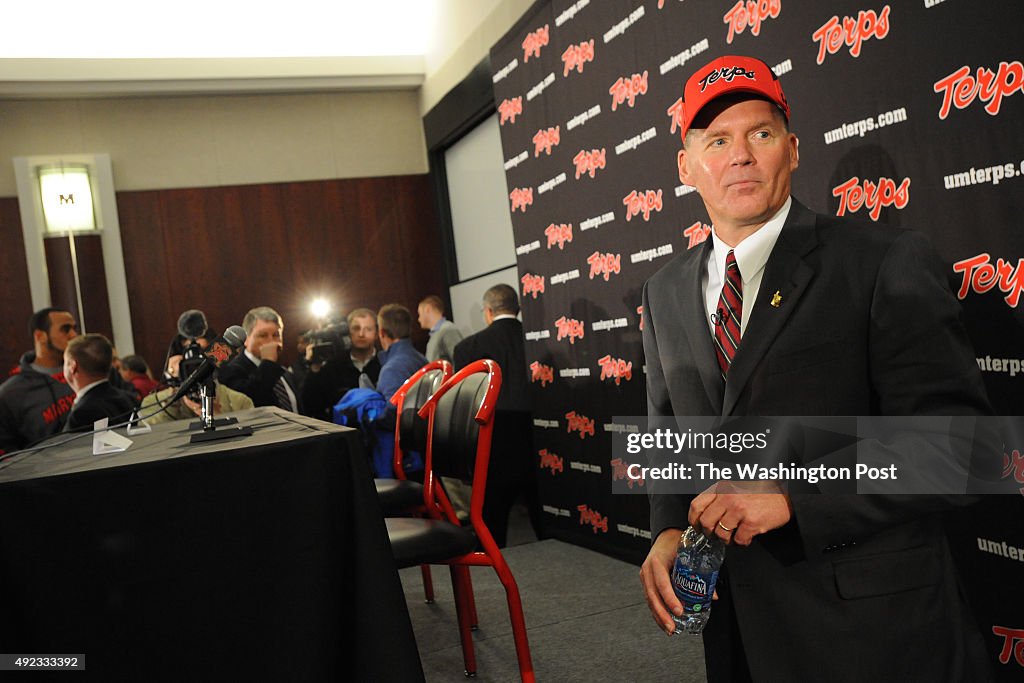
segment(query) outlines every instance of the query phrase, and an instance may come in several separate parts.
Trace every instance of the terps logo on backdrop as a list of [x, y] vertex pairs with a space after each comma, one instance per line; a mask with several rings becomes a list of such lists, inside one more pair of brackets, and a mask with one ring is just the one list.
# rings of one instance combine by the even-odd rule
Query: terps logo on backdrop
[[583, 73], [584, 64], [588, 62], [593, 62], [595, 54], [594, 49], [595, 40], [593, 39], [574, 45], [570, 45], [563, 53], [561, 57], [564, 64], [563, 73], [563, 77], [567, 77], [572, 70], [576, 69], [578, 73]]
[[590, 266], [589, 278], [593, 279], [598, 276], [603, 276], [604, 281], [609, 281], [610, 275], [621, 273], [621, 254], [603, 253], [596, 251], [587, 258], [587, 262]]
[[630, 221], [632, 217], [643, 213], [643, 221], [649, 221], [650, 215], [652, 211], [661, 211], [663, 207], [662, 190], [658, 189], [657, 191], [650, 190], [642, 191], [633, 191], [623, 199], [623, 204], [627, 207], [626, 220]]
[[963, 273], [962, 282], [958, 292], [958, 299], [964, 299], [969, 291], [981, 294], [988, 292], [996, 286], [1006, 294], [1004, 301], [1010, 306], [1016, 308], [1024, 291], [1024, 258], [1018, 260], [1016, 268], [1008, 261], [998, 258], [995, 265], [990, 264], [991, 257], [987, 252], [952, 264], [954, 273]]
[[684, 114], [683, 98], [679, 97], [666, 111], [666, 114], [671, 118], [671, 124], [670, 133], [673, 134], [678, 130], [682, 129]]
[[602, 515], [598, 512], [590, 509], [586, 504], [582, 504], [576, 507], [580, 513], [580, 525], [591, 525], [595, 535], [599, 530], [608, 533], [608, 518]]
[[861, 188], [859, 178], [855, 176], [832, 189], [832, 195], [841, 199], [836, 216], [842, 216], [848, 211], [855, 212], [865, 207], [869, 210], [869, 215], [872, 220], [877, 221], [882, 208], [892, 206], [898, 209], [903, 209], [908, 205], [909, 197], [910, 178], [906, 178], [897, 186], [893, 179], [881, 177], [877, 184], [865, 179]]
[[628, 101], [628, 106], [633, 107], [637, 96], [646, 94], [648, 90], [648, 71], [646, 70], [641, 74], [634, 74], [630, 77], [619, 77], [617, 81], [612, 85], [608, 92], [612, 97], [612, 103], [611, 108], [614, 112], [618, 105]]
[[1011, 453], [1003, 453], [1004, 461], [1002, 479], [1008, 479], [1012, 478], [1018, 484], [1022, 485], [1019, 492], [1024, 496], [1024, 455], [1018, 450], [1014, 449]]
[[645, 486], [645, 479], [641, 477], [637, 479], [628, 476], [628, 470], [629, 463], [624, 462], [621, 458], [615, 458], [610, 461], [612, 468], [612, 481], [627, 479], [627, 488], [632, 489], [634, 485], [641, 486]]
[[620, 385], [622, 378], [628, 381], [632, 379], [632, 362], [628, 362], [622, 359], [613, 359], [610, 355], [606, 355], [597, 361], [601, 369], [600, 380], [610, 379], [614, 379], [616, 385]]
[[606, 148], [593, 149], [589, 152], [582, 150], [574, 157], [573, 161], [575, 165], [575, 179], [579, 179], [582, 175], [587, 174], [594, 179], [597, 169], [606, 169]]
[[525, 214], [526, 207], [533, 204], [533, 187], [529, 188], [517, 188], [513, 189], [509, 196], [511, 203], [511, 212], [513, 212], [518, 208]]
[[543, 449], [538, 452], [539, 458], [539, 467], [542, 469], [549, 469], [553, 477], [557, 473], [564, 473], [564, 461], [562, 457], [550, 452], [546, 449]]
[[583, 339], [585, 331], [582, 321], [561, 316], [555, 323], [557, 330], [556, 342], [568, 337], [570, 344], [574, 344], [576, 338]]
[[506, 99], [497, 107], [500, 115], [500, 125], [504, 125], [505, 122], [510, 121], [514, 124], [516, 116], [523, 113], [522, 102], [522, 95], [511, 99]]
[[595, 432], [595, 424], [594, 420], [583, 415], [578, 414], [574, 411], [564, 414], [567, 421], [567, 433], [571, 433], [575, 431], [579, 432], [580, 439], [584, 439], [587, 436], [594, 436]]
[[759, 36], [762, 21], [769, 18], [777, 18], [781, 11], [781, 0], [739, 0], [723, 17], [723, 22], [729, 25], [727, 37], [727, 44], [731, 44], [735, 34], [742, 33], [749, 25], [752, 35]]
[[536, 57], [540, 56], [541, 47], [545, 46], [549, 44], [549, 26], [547, 24], [531, 33], [529, 33], [523, 41], [521, 46], [524, 51], [524, 63], [528, 62], [531, 56]]
[[572, 224], [550, 224], [545, 230], [545, 234], [547, 238], [547, 248], [550, 249], [556, 244], [561, 251], [566, 242], [572, 242], [573, 238], [572, 229]]
[[639, 317], [639, 328], [641, 331], [644, 329], [643, 322], [643, 314], [644, 308], [642, 304], [635, 309]]
[[985, 67], [978, 67], [975, 77], [971, 75], [971, 69], [966, 65], [936, 82], [933, 87], [934, 92], [943, 94], [943, 100], [939, 113], [940, 120], [945, 119], [954, 105], [959, 109], [964, 109], [980, 97], [981, 101], [986, 102], [985, 111], [994, 116], [999, 114], [1002, 98], [1024, 90], [1024, 64], [1018, 61], [1008, 63], [1001, 61], [995, 73]]
[[560, 141], [560, 126], [556, 126], [545, 129], [538, 130], [533, 139], [535, 147], [535, 158], [543, 151], [550, 156], [552, 147], [558, 145]]
[[687, 248], [690, 249], [706, 241], [711, 232], [712, 228], [708, 225], [698, 221], [683, 230], [683, 235], [688, 238], [688, 244]]
[[533, 299], [537, 298], [538, 294], [545, 294], [545, 276], [541, 275], [534, 275], [527, 273], [521, 279], [523, 290], [522, 296], [525, 297], [532, 295]]
[[542, 387], [543, 387], [553, 382], [553, 368], [550, 366], [542, 364], [537, 361], [535, 361], [530, 364], [531, 376], [531, 382], [540, 382]]
[[1003, 645], [998, 658], [999, 662], [1004, 665], [1009, 664], [1012, 653], [1018, 665], [1024, 667], [1024, 629], [1015, 629], [1002, 626], [992, 625], [992, 631], [995, 635], [1004, 637]]
[[835, 15], [812, 34], [813, 41], [819, 43], [817, 58], [817, 64], [822, 64], [827, 54], [836, 54], [844, 44], [848, 45], [850, 54], [855, 58], [859, 57], [863, 41], [872, 37], [883, 39], [888, 35], [890, 26], [889, 21], [890, 6], [886, 5], [879, 14], [872, 10], [861, 10], [856, 18], [846, 16], [841, 20]]

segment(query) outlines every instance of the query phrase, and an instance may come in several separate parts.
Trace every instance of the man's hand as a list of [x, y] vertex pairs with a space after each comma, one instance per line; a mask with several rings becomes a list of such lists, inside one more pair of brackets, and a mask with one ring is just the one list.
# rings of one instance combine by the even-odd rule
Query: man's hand
[[792, 519], [792, 505], [789, 498], [775, 482], [719, 482], [696, 497], [691, 503], [688, 518], [692, 526], [701, 526], [709, 533], [713, 533], [725, 541], [747, 546], [758, 535], [783, 526]]
[[271, 342], [260, 346], [260, 359], [273, 362], [278, 362], [280, 350], [281, 350], [283, 345], [278, 342]]
[[647, 604], [655, 621], [668, 635], [672, 635], [676, 629], [670, 611], [678, 616], [682, 615], [684, 608], [676, 596], [671, 584], [670, 573], [676, 554], [682, 530], [675, 528], [667, 528], [659, 534], [640, 570], [640, 576]]

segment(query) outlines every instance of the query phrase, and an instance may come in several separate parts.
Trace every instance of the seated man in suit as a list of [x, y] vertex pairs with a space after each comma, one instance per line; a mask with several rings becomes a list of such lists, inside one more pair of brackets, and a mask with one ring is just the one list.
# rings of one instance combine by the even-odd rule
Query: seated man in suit
[[[828, 416], [980, 416], [992, 412], [944, 267], [924, 236], [910, 231], [815, 214], [791, 197], [791, 176], [799, 161], [797, 137], [789, 131], [789, 106], [777, 77], [764, 62], [748, 57], [725, 56], [698, 68], [684, 86], [682, 144], [677, 160], [680, 181], [697, 189], [714, 228], [704, 245], [677, 256], [647, 281], [643, 294], [643, 337], [649, 417]], [[690, 524], [729, 543], [716, 588], [718, 598], [703, 633], [708, 681], [990, 680], [983, 644], [963, 595], [939, 514], [973, 502], [967, 495], [870, 495], [791, 492], [780, 483], [769, 491], [728, 491], [718, 482], [696, 497], [656, 492], [660, 482], [649, 481], [652, 547], [640, 573], [648, 606], [658, 626], [670, 634], [683, 611], [669, 576], [682, 530]], [[932, 455], [923, 436], [908, 432], [900, 443], [863, 441], [858, 447]]]
[[86, 334], [70, 339], [64, 353], [64, 375], [68, 383], [76, 392], [76, 397], [63, 431], [91, 431], [94, 421], [107, 417], [111, 425], [128, 419], [138, 404], [133, 397], [112, 385], [109, 380], [112, 365], [113, 347], [105, 336], [98, 334]]
[[251, 398], [255, 406], [276, 406], [292, 412], [299, 412], [298, 394], [291, 375], [279, 361], [282, 348], [283, 322], [279, 314], [272, 308], [264, 306], [251, 309], [244, 317], [242, 326], [246, 333], [245, 349], [217, 371], [220, 384], [245, 394]]
[[[504, 283], [489, 288], [483, 295], [483, 315], [488, 327], [458, 342], [453, 353], [456, 372], [475, 360], [490, 359], [496, 361], [502, 372], [502, 384], [497, 401], [486, 495], [484, 500], [483, 519], [499, 547], [506, 545], [509, 513], [518, 496], [523, 496], [535, 533], [540, 537], [539, 510], [536, 474], [536, 459], [532, 444], [532, 420], [523, 328], [517, 317], [520, 309], [516, 290]], [[457, 499], [461, 498], [458, 483], [445, 479], [445, 487]]]

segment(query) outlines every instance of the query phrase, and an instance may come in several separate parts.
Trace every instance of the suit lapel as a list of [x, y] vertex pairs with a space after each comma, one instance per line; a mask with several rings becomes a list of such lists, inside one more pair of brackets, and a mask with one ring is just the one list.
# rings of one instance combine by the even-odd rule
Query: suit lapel
[[[730, 415], [755, 369], [760, 365], [775, 339], [795, 309], [815, 272], [802, 258], [817, 245], [815, 215], [794, 199], [789, 215], [766, 265], [756, 302], [738, 349], [730, 368], [724, 391], [723, 415]], [[771, 304], [777, 291], [780, 298], [776, 307]]]
[[702, 281], [703, 273], [712, 244], [710, 237], [705, 242], [699, 254], [683, 263], [682, 289], [677, 300], [680, 310], [677, 323], [684, 333], [688, 341], [692, 357], [712, 406], [722, 405], [723, 397], [723, 389], [720, 370], [715, 353], [711, 334], [708, 328], [706, 306], [704, 300]]

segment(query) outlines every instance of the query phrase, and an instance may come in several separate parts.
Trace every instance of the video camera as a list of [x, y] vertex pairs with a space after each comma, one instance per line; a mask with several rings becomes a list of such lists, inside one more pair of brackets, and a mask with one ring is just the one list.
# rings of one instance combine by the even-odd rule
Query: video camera
[[[182, 360], [179, 365], [178, 376], [173, 378], [169, 378], [167, 382], [170, 386], [177, 387], [197, 369], [202, 363], [205, 357], [203, 349], [198, 342], [194, 340], [190, 340], [183, 350]], [[187, 394], [189, 398], [195, 401], [199, 401], [199, 385], [195, 385]]]
[[351, 348], [351, 340], [347, 321], [343, 318], [340, 319], [328, 319], [320, 328], [308, 330], [304, 335], [308, 341], [308, 345], [312, 348], [311, 363], [322, 364], [337, 358], [341, 353], [346, 352]]

